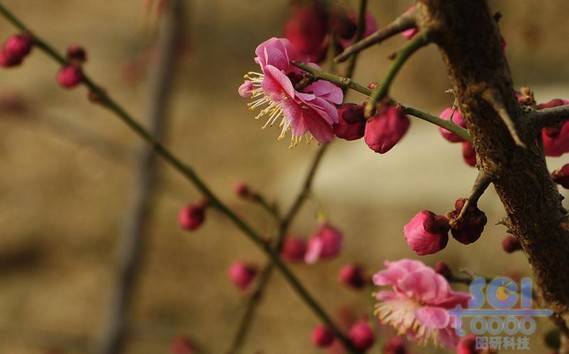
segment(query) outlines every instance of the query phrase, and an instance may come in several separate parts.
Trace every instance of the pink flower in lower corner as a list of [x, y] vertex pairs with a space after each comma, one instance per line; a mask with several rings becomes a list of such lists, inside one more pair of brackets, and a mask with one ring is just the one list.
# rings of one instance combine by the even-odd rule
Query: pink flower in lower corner
[[431, 268], [419, 261], [403, 259], [398, 261], [385, 262], [386, 269], [378, 272], [373, 277], [373, 283], [377, 286], [388, 286], [392, 289], [378, 291], [375, 295], [377, 301], [375, 313], [382, 322], [395, 328], [399, 335], [404, 335], [420, 344], [425, 344], [429, 342], [448, 347], [455, 347], [460, 339], [455, 331], [455, 320], [448, 311], [459, 305], [466, 307], [470, 299], [469, 293], [453, 291], [447, 280]]
[[249, 105], [250, 109], [261, 109], [255, 119], [266, 118], [266, 123], [264, 127], [274, 124], [280, 120], [279, 125], [282, 129], [279, 138], [283, 138], [290, 129], [292, 135], [291, 145], [295, 145], [308, 133], [322, 144], [328, 142], [334, 137], [333, 126], [338, 123], [338, 113], [335, 105], [340, 104], [343, 100], [343, 94], [340, 88], [326, 81], [318, 80], [304, 87], [298, 88], [298, 84], [304, 77], [303, 72], [292, 65], [290, 61], [300, 59], [298, 54], [287, 39], [272, 38], [257, 46], [255, 60], [261, 67], [261, 73], [251, 72], [245, 76], [246, 81], [239, 87], [239, 94], [245, 98], [249, 98], [253, 100]]

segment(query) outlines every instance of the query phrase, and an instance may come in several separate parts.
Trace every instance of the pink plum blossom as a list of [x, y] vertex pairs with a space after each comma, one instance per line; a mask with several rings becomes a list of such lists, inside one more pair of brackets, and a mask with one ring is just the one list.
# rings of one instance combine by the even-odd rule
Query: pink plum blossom
[[427, 255], [436, 253], [445, 248], [448, 242], [449, 223], [446, 217], [437, 215], [427, 210], [423, 210], [414, 216], [404, 227], [404, 236], [407, 243], [411, 249], [419, 255]]
[[395, 328], [399, 335], [406, 335], [411, 339], [421, 344], [430, 342], [452, 348], [458, 344], [459, 338], [455, 331], [455, 320], [448, 311], [459, 305], [466, 307], [470, 298], [469, 293], [453, 291], [445, 278], [421, 262], [407, 259], [397, 261], [385, 261], [386, 269], [378, 272], [373, 276], [373, 283], [377, 286], [388, 286], [392, 289], [378, 291], [375, 295], [377, 301], [375, 313], [382, 322]]
[[305, 262], [310, 263], [315, 263], [319, 260], [325, 260], [335, 258], [340, 252], [342, 247], [343, 235], [339, 230], [329, 224], [323, 223], [319, 228], [309, 239], [305, 256]]
[[272, 38], [257, 46], [255, 62], [261, 67], [261, 73], [251, 72], [245, 76], [246, 82], [239, 87], [239, 94], [243, 97], [249, 97], [254, 100], [249, 104], [250, 109], [262, 108], [256, 119], [267, 118], [265, 126], [272, 125], [280, 119], [281, 134], [279, 138], [283, 138], [288, 131], [292, 132], [291, 146], [295, 145], [308, 133], [321, 143], [329, 142], [334, 137], [333, 126], [338, 123], [338, 113], [335, 105], [342, 103], [343, 99], [343, 94], [340, 88], [326, 81], [318, 80], [301, 89], [295, 87], [303, 77], [302, 72], [290, 63], [300, 58], [296, 50], [287, 39], [277, 38]]

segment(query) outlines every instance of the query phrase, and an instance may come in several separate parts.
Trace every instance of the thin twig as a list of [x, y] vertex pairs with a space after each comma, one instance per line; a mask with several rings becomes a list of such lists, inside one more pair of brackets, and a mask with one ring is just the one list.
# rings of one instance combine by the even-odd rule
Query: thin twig
[[[134, 291], [137, 279], [140, 273], [147, 236], [148, 225], [153, 209], [153, 203], [158, 183], [158, 170], [157, 157], [150, 145], [143, 145], [140, 150], [132, 202], [125, 219], [125, 223], [119, 240], [118, 253], [118, 263], [110, 300], [97, 352], [101, 354], [118, 354], [123, 352], [128, 335], [128, 315], [134, 295]], [[149, 132], [156, 141], [161, 141], [165, 132], [168, 107], [177, 68], [177, 47], [183, 41], [184, 21], [184, 2], [180, 0], [173, 0], [168, 2], [168, 6], [163, 18], [163, 23], [158, 40], [158, 56], [150, 85], [148, 115]]]
[[482, 97], [496, 112], [506, 126], [516, 145], [526, 148], [526, 145], [523, 141], [519, 135], [518, 130], [503, 101], [495, 91], [491, 90], [484, 90]]
[[416, 19], [414, 14], [406, 13], [397, 18], [392, 22], [364, 39], [358, 41], [344, 50], [340, 55], [335, 58], [335, 62], [343, 62], [353, 55], [376, 44], [382, 43], [384, 41], [389, 38], [416, 26]]
[[[365, 33], [366, 27], [366, 17], [368, 2], [368, 0], [360, 0], [358, 12], [358, 19], [355, 38], [356, 43], [363, 39]], [[356, 67], [359, 55], [352, 55], [347, 67], [345, 77], [352, 77]]]
[[419, 49], [431, 43], [430, 35], [430, 31], [424, 31], [419, 33], [407, 43], [407, 45], [398, 52], [396, 57], [384, 80], [371, 94], [365, 109], [365, 113], [366, 117], [370, 117], [375, 111], [377, 103], [387, 96], [394, 80], [396, 76], [408, 59]]
[[552, 127], [557, 125], [569, 119], [569, 104], [567, 105], [559, 106], [551, 108], [547, 108], [535, 111], [530, 112], [527, 116], [529, 123], [536, 129], [540, 129], [546, 127]]
[[[290, 285], [306, 304], [320, 319], [323, 323], [330, 327], [335, 335], [351, 353], [360, 353], [353, 346], [351, 342], [339, 328], [323, 308], [306, 289], [288, 267], [281, 259], [279, 254], [266, 242], [262, 236], [217, 197], [191, 166], [185, 164], [168, 149], [158, 141], [121, 106], [93, 81], [89, 76], [85, 75], [83, 82], [98, 99], [99, 104], [112, 112], [135, 133], [154, 148], [155, 152], [161, 156], [168, 164], [180, 173], [200, 191], [208, 201], [210, 206], [226, 216], [233, 224], [269, 258], [273, 261], [275, 266], [283, 275]], [[65, 58], [39, 37], [34, 36], [36, 46], [58, 63], [65, 64]], [[22, 31], [30, 34], [33, 33], [9, 11], [4, 5], [0, 3], [0, 14]]]
[[450, 221], [454, 224], [459, 224], [464, 217], [469, 208], [476, 207], [478, 202], [480, 198], [489, 186], [494, 180], [493, 176], [490, 175], [483, 171], [479, 171], [478, 175], [473, 186], [471, 194], [466, 200], [459, 214], [455, 219]]
[[[313, 67], [303, 63], [293, 62], [294, 65], [307, 72], [312, 75], [316, 79], [320, 79], [334, 83], [343, 88], [348, 88], [367, 96], [371, 95], [372, 91], [368, 88], [347, 77], [342, 77]], [[448, 130], [466, 140], [470, 142], [473, 140], [467, 130], [452, 122], [442, 119], [438, 117], [411, 107], [406, 106], [399, 104], [403, 111], [407, 114], [426, 121]]]

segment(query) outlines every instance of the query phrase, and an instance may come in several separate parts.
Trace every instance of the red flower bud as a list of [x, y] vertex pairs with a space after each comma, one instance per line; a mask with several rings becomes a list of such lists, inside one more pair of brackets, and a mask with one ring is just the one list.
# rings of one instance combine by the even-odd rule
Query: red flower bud
[[230, 266], [228, 270], [228, 275], [230, 279], [237, 288], [244, 291], [251, 285], [257, 274], [257, 269], [254, 265], [239, 261], [237, 261]]
[[170, 349], [171, 354], [191, 354], [195, 353], [195, 350], [193, 345], [189, 339], [182, 337], [178, 337], [173, 340]]
[[18, 35], [13, 35], [8, 38], [4, 45], [3, 50], [9, 54], [19, 58], [21, 60], [29, 54], [31, 50], [33, 45], [33, 41], [32, 37], [26, 34], [16, 34]]
[[84, 77], [81, 67], [74, 65], [67, 65], [61, 69], [58, 73], [56, 78], [59, 85], [64, 88], [69, 89], [74, 88], [82, 82]]
[[322, 348], [330, 347], [334, 341], [334, 334], [331, 329], [323, 325], [318, 325], [313, 329], [312, 334], [312, 341], [315, 346]]
[[405, 225], [403, 230], [405, 239], [410, 248], [419, 255], [426, 255], [436, 253], [445, 248], [448, 242], [448, 234], [449, 228], [448, 219], [443, 216], [437, 215], [427, 210], [423, 210], [417, 214]]
[[[565, 153], [569, 152], [569, 126], [568, 121], [565, 121], [556, 127], [547, 127], [542, 129], [542, 137], [544, 153], [547, 156], [558, 157]], [[538, 104], [538, 109], [551, 108], [559, 106], [567, 105], [569, 104], [569, 100], [559, 99], [554, 99], [546, 103]]]
[[339, 282], [343, 284], [348, 287], [356, 289], [361, 289], [365, 286], [367, 281], [363, 268], [357, 265], [353, 264], [349, 264], [343, 266], [340, 270], [338, 277]]
[[308, 241], [307, 250], [305, 257], [305, 261], [308, 263], [314, 263], [320, 260], [327, 260], [332, 259], [338, 256], [342, 248], [343, 236], [339, 230], [329, 224], [325, 223], [319, 226], [319, 228], [310, 238]]
[[[466, 123], [462, 115], [458, 109], [452, 108], [447, 108], [441, 112], [440, 117], [445, 120], [450, 121], [455, 124], [463, 128], [466, 128]], [[443, 137], [448, 141], [452, 143], [464, 142], [464, 139], [460, 137], [448, 130], [441, 127], [439, 131]]]
[[502, 241], [502, 247], [505, 252], [509, 254], [522, 249], [521, 243], [517, 237], [511, 235], [507, 235]]
[[569, 164], [565, 164], [563, 167], [555, 171], [551, 174], [551, 176], [554, 182], [560, 185], [566, 189], [569, 189]]
[[487, 218], [484, 212], [483, 212], [476, 206], [471, 205], [465, 213], [461, 220], [457, 220], [457, 218], [464, 206], [466, 200], [462, 198], [455, 201], [455, 210], [449, 213], [448, 217], [451, 221], [450, 223], [452, 236], [458, 241], [464, 244], [469, 244], [477, 241], [480, 237], [487, 222]]
[[308, 57], [308, 61], [318, 63], [325, 59], [327, 52], [327, 47], [326, 38], [329, 32], [329, 24], [327, 12], [323, 5], [316, 3], [315, 4], [304, 6], [299, 5], [294, 7], [292, 15], [285, 25], [284, 31], [284, 35], [301, 54]]
[[81, 64], [85, 63], [87, 60], [87, 54], [86, 50], [82, 47], [78, 45], [74, 44], [71, 44], [67, 49], [66, 56], [68, 61], [71, 62]]
[[251, 197], [252, 193], [247, 183], [243, 182], [240, 182], [235, 185], [234, 190], [235, 194], [240, 198], [247, 199]]
[[410, 123], [409, 118], [403, 113], [399, 107], [391, 105], [384, 105], [377, 114], [369, 119], [366, 124], [365, 133], [365, 142], [374, 151], [382, 154], [387, 152], [397, 144], [404, 136], [408, 130]]
[[20, 65], [22, 62], [22, 57], [12, 54], [4, 50], [0, 50], [0, 67], [7, 68], [14, 67]]
[[361, 351], [365, 351], [374, 345], [375, 339], [373, 331], [371, 327], [367, 321], [359, 321], [352, 326], [349, 331], [349, 338], [351, 342], [355, 348]]
[[463, 159], [467, 165], [472, 166], [470, 167], [475, 167], [477, 162], [476, 159], [477, 156], [475, 151], [474, 148], [471, 143], [467, 142], [463, 142], [462, 145], [462, 151]]
[[283, 247], [281, 251], [281, 255], [286, 261], [293, 262], [300, 262], [304, 260], [305, 255], [307, 251], [307, 244], [305, 240], [301, 238], [292, 236], [288, 236], [284, 241]]
[[405, 345], [404, 339], [401, 337], [392, 337], [386, 344], [384, 347], [384, 354], [407, 354], [407, 351]]
[[340, 106], [338, 109], [339, 122], [334, 127], [334, 132], [337, 137], [347, 140], [356, 140], [362, 138], [364, 135], [366, 123], [363, 106], [351, 103], [347, 103]]
[[441, 261], [437, 261], [435, 264], [434, 270], [439, 274], [446, 278], [447, 279], [451, 278], [453, 276], [452, 272], [450, 268], [446, 263]]
[[192, 231], [199, 229], [202, 225], [205, 220], [205, 210], [206, 206], [202, 202], [197, 204], [190, 204], [184, 208], [180, 211], [178, 217], [178, 221], [180, 226], [183, 230]]

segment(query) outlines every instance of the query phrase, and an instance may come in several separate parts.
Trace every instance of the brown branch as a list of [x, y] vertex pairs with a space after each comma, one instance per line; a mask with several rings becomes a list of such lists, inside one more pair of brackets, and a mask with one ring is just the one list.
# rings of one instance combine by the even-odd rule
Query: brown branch
[[[118, 258], [118, 266], [116, 272], [116, 276], [98, 350], [99, 354], [118, 354], [123, 352], [128, 335], [128, 314], [134, 294], [136, 282], [139, 275], [147, 237], [148, 224], [153, 210], [153, 204], [155, 193], [158, 183], [158, 172], [157, 157], [151, 145], [145, 145], [141, 147], [138, 163], [132, 203], [125, 220], [124, 228], [119, 241]], [[168, 9], [164, 16], [163, 23], [158, 40], [158, 59], [149, 92], [148, 122], [152, 136], [158, 141], [162, 140], [166, 126], [168, 106], [177, 67], [176, 63], [177, 49], [182, 40], [184, 21], [184, 5], [182, 0], [171, 0], [168, 4]]]
[[470, 196], [466, 200], [458, 216], [453, 220], [451, 220], [451, 223], [456, 224], [460, 224], [465, 215], [469, 208], [476, 207], [478, 202], [480, 198], [492, 182], [493, 181], [493, 177], [485, 172], [484, 171], [480, 171], [476, 179], [474, 184]]
[[523, 114], [513, 94], [513, 85], [510, 70], [502, 48], [500, 33], [486, 1], [473, 1], [419, 0], [420, 26], [423, 30], [430, 28], [433, 32], [433, 38], [440, 50], [447, 67], [452, 84], [472, 137], [481, 170], [496, 177], [493, 184], [505, 208], [509, 220], [511, 232], [519, 237], [535, 275], [536, 282], [545, 305], [561, 316], [569, 312], [569, 272], [558, 270], [569, 269], [569, 229], [562, 224], [561, 197], [549, 174], [544, 155], [538, 144], [528, 144], [527, 149], [519, 149], [513, 140], [511, 132], [503, 122], [503, 117], [480, 95], [482, 87], [495, 91], [496, 97], [502, 98], [500, 104], [509, 114], [512, 121], [521, 123]]
[[519, 135], [518, 130], [514, 121], [510, 115], [503, 101], [495, 90], [488, 89], [484, 91], [482, 97], [487, 103], [491, 105], [506, 126], [509, 131], [511, 136], [517, 145], [521, 147], [526, 148], [526, 144], [522, 140]]
[[536, 129], [540, 129], [546, 127], [551, 127], [561, 123], [569, 119], [569, 105], [564, 105], [551, 108], [546, 108], [541, 110], [533, 111], [527, 114], [527, 118], [530, 124]]
[[389, 38], [416, 26], [416, 19], [414, 14], [405, 13], [386, 26], [380, 29], [371, 35], [361, 40], [346, 48], [340, 55], [335, 58], [336, 63], [343, 62], [355, 54], [374, 45], [382, 42]]
[[[264, 266], [260, 274], [257, 286], [251, 295], [248, 301], [237, 331], [233, 339], [231, 347], [227, 354], [235, 354], [239, 353], [246, 339], [254, 319], [255, 312], [261, 301], [266, 288], [271, 278], [274, 268], [273, 262], [268, 261]], [[281, 251], [285, 237], [288, 232], [290, 225], [308, 198], [317, 172], [325, 153], [328, 150], [329, 144], [325, 144], [320, 147], [313, 160], [310, 165], [302, 186], [300, 190], [288, 211], [279, 224], [277, 239], [274, 247], [279, 252]]]

